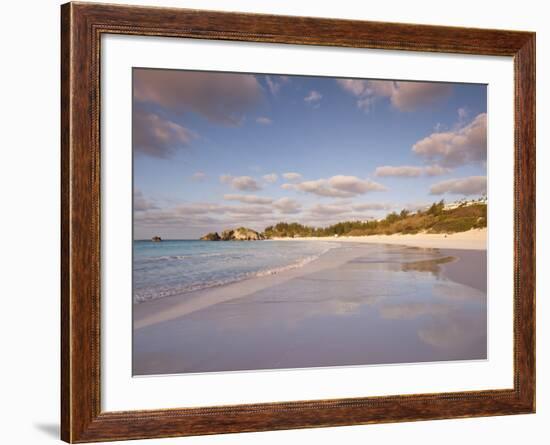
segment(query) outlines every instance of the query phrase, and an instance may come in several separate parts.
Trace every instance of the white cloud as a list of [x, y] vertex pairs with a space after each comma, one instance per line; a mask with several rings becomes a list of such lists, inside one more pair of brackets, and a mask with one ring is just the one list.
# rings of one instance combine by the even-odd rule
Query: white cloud
[[308, 103], [318, 103], [322, 98], [322, 94], [315, 90], [313, 90], [309, 92], [309, 93], [305, 98], [304, 96], [304, 101]]
[[412, 111], [420, 107], [430, 105], [449, 96], [452, 90], [451, 84], [430, 82], [395, 82], [395, 88], [391, 96], [392, 105], [402, 111]]
[[296, 184], [291, 184], [287, 183], [282, 185], [282, 188], [288, 190], [296, 190], [301, 191], [307, 193], [311, 193], [319, 196], [332, 197], [349, 197], [354, 195], [334, 189], [329, 186], [327, 180], [323, 179], [318, 180], [306, 181]]
[[302, 179], [302, 175], [298, 173], [294, 172], [287, 172], [282, 174], [283, 178], [287, 180], [288, 181], [293, 182], [298, 181]]
[[452, 131], [434, 133], [413, 145], [413, 152], [430, 160], [435, 160], [441, 165], [445, 167], [454, 167], [474, 163], [480, 163], [487, 160], [487, 118], [486, 113], [482, 113], [477, 116], [467, 125]]
[[351, 221], [360, 220], [362, 221], [374, 219], [372, 215], [364, 213], [366, 211], [376, 211], [387, 210], [390, 208], [383, 204], [364, 204], [354, 205], [344, 202], [336, 202], [328, 204], [316, 204], [309, 208], [309, 214], [311, 218], [318, 221], [323, 225], [327, 225], [342, 221], [342, 220]]
[[133, 195], [133, 207], [134, 211], [138, 211], [140, 212], [159, 208], [153, 202], [145, 197], [140, 189], [135, 189]]
[[380, 80], [343, 79], [338, 79], [337, 82], [342, 88], [357, 98], [357, 104], [358, 108], [368, 111], [376, 101], [381, 98], [387, 98], [394, 107], [401, 111], [412, 111], [420, 107], [430, 105], [448, 96], [452, 90], [452, 86], [444, 83]]
[[295, 190], [320, 196], [347, 198], [375, 191], [383, 191], [388, 190], [383, 185], [367, 179], [362, 179], [352, 176], [337, 175], [330, 178], [306, 181], [294, 184], [286, 183], [282, 185], [282, 188], [288, 190]]
[[159, 158], [170, 158], [175, 152], [179, 148], [189, 145], [192, 140], [198, 136], [195, 133], [179, 124], [163, 118], [156, 114], [147, 112], [138, 108], [134, 111], [132, 128], [133, 134], [133, 147], [136, 152]]
[[461, 122], [465, 121], [469, 114], [469, 111], [467, 107], [462, 107], [457, 110], [458, 118], [459, 116], [459, 121]]
[[433, 130], [436, 132], [440, 132], [446, 129], [448, 127], [440, 122], [438, 122], [434, 125]]
[[162, 209], [155, 208], [144, 211], [136, 212], [134, 219], [136, 226], [136, 238], [147, 238], [154, 235], [179, 237], [183, 228], [187, 231], [185, 236], [198, 237], [207, 232], [221, 230], [222, 228], [243, 226], [250, 227], [256, 230], [263, 230], [266, 226], [278, 222], [274, 219], [276, 215], [271, 206], [261, 205], [251, 205], [247, 204], [231, 206], [205, 202], [193, 202]]
[[287, 183], [283, 183], [281, 186], [282, 189], [287, 190], [296, 190], [296, 185], [294, 184]]
[[349, 207], [344, 205], [330, 204], [316, 204], [309, 209], [309, 211], [312, 215], [316, 216], [335, 215], [339, 215], [347, 213], [350, 211]]
[[271, 79], [271, 77], [270, 76], [266, 76], [266, 82], [270, 91], [273, 95], [276, 95], [278, 92], [280, 88], [280, 84]]
[[278, 175], [275, 173], [271, 173], [263, 176], [264, 181], [265, 181], [268, 183], [275, 183], [278, 179]]
[[256, 117], [256, 122], [263, 125], [269, 125], [273, 122], [272, 121], [270, 118], [266, 117], [258, 117], [257, 119]]
[[444, 175], [452, 171], [450, 168], [440, 166], [436, 164], [434, 165], [430, 165], [425, 167], [424, 170], [424, 174], [427, 176], [439, 176]]
[[301, 205], [296, 201], [290, 198], [285, 197], [278, 200], [273, 203], [273, 207], [282, 213], [287, 214], [292, 214], [299, 213], [301, 209]]
[[387, 203], [359, 203], [361, 204], [356, 204], [352, 205], [352, 209], [356, 211], [375, 210], [389, 210], [395, 207], [391, 204]]
[[246, 112], [258, 104], [262, 96], [262, 87], [254, 75], [210, 72], [201, 72], [165, 69], [135, 69], [134, 74], [134, 96], [137, 101], [151, 103], [177, 113], [193, 112], [201, 115], [213, 122], [231, 126], [238, 125]]
[[290, 80], [288, 76], [284, 76], [278, 75], [280, 76], [265, 76], [265, 80], [269, 90], [270, 90], [271, 94], [275, 96], [276, 95], [278, 94], [283, 84], [288, 83]]
[[249, 176], [245, 176], [233, 177], [235, 176], [225, 174], [220, 176], [220, 182], [230, 185], [232, 188], [243, 191], [256, 191], [261, 189], [261, 187], [254, 178]]
[[232, 206], [227, 208], [227, 212], [231, 214], [238, 215], [264, 215], [271, 214], [273, 210], [269, 207], [263, 206]]
[[216, 224], [220, 221], [217, 218], [201, 214], [192, 214], [188, 213], [182, 214], [172, 209], [167, 209], [169, 210], [140, 212], [135, 216], [134, 221], [136, 228], [140, 230], [144, 228], [159, 229], [163, 231], [170, 227], [182, 228], [182, 226], [199, 227]]
[[190, 217], [196, 215], [220, 215], [224, 214], [239, 215], [259, 215], [272, 213], [272, 209], [268, 206], [262, 205], [243, 205], [236, 205], [232, 206], [214, 203], [195, 202], [191, 203], [181, 204], [155, 213], [153, 212], [149, 214], [154, 215], [161, 217], [169, 216], [173, 217], [178, 216]]
[[432, 185], [429, 192], [434, 195], [440, 195], [446, 193], [464, 195], [479, 195], [487, 192], [487, 181], [486, 176], [473, 176], [469, 177], [444, 181]]
[[392, 176], [407, 177], [420, 177], [423, 173], [423, 167], [409, 166], [381, 166], [376, 168], [375, 172], [375, 176], [384, 177]]
[[195, 215], [213, 213], [225, 213], [228, 206], [220, 206], [222, 205], [212, 203], [196, 202], [197, 203], [181, 204], [173, 207], [172, 211], [177, 214], [184, 215]]
[[207, 176], [205, 173], [201, 171], [196, 171], [191, 177], [192, 180], [197, 181], [201, 181], [205, 180]]
[[349, 92], [355, 96], [361, 96], [365, 94], [367, 89], [368, 84], [368, 80], [354, 79], [337, 79], [336, 82], [345, 90]]
[[431, 176], [440, 176], [448, 173], [452, 170], [438, 165], [422, 166], [385, 166], [377, 167], [375, 171], [375, 175], [381, 177], [388, 177], [392, 176], [399, 177], [408, 177]]
[[365, 179], [361, 179], [354, 176], [337, 175], [327, 179], [330, 186], [338, 190], [356, 195], [363, 194], [372, 191], [385, 191], [386, 187], [378, 183]]
[[224, 200], [233, 201], [238, 201], [243, 203], [254, 204], [269, 204], [273, 202], [272, 198], [256, 196], [257, 195], [250, 195], [228, 194], [223, 195]]

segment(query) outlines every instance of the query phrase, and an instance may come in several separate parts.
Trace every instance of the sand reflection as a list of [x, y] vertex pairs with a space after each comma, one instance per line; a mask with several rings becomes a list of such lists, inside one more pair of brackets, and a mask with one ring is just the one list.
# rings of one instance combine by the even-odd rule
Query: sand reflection
[[[134, 373], [151, 374], [262, 369], [480, 359], [486, 358], [486, 293], [471, 286], [450, 280], [444, 268], [461, 268], [460, 255], [432, 249], [363, 244], [330, 251], [328, 255], [340, 255], [338, 262], [330, 263], [331, 257], [324, 258], [326, 268], [305, 267], [302, 274], [241, 297], [218, 303], [135, 331], [134, 342]], [[485, 261], [484, 252], [480, 252], [477, 261]]]

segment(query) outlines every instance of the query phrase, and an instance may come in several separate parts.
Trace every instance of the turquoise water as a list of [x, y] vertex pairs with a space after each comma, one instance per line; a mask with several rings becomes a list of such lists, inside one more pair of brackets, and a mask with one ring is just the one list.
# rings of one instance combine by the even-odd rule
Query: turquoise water
[[321, 255], [339, 244], [332, 242], [278, 241], [267, 240], [255, 242], [240, 242], [236, 241], [220, 242], [190, 240], [164, 241], [156, 243], [148, 241], [134, 241], [133, 276], [133, 296], [135, 304], [141, 302], [221, 285], [246, 279], [252, 277], [278, 273], [285, 270], [300, 267], [316, 259]]

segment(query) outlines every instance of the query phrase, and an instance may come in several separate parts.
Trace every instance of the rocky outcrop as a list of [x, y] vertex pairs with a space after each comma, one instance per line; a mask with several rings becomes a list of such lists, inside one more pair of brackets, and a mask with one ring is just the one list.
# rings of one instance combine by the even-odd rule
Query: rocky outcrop
[[218, 233], [216, 232], [211, 232], [201, 237], [200, 240], [213, 241], [218, 241], [221, 239]]
[[161, 237], [159, 236], [156, 236], [152, 237], [151, 241], [154, 242], [158, 242], [162, 241]]
[[235, 230], [227, 229], [223, 231], [222, 232], [220, 236], [222, 241], [223, 240], [226, 241], [231, 240], [233, 239], [234, 231]]
[[250, 229], [242, 227], [241, 228], [235, 229], [233, 232], [232, 239], [237, 240], [260, 240], [265, 238], [259, 233], [251, 229]]
[[253, 240], [262, 240], [266, 238], [262, 234], [250, 229], [243, 227], [235, 229], [227, 229], [221, 232], [221, 236], [217, 232], [209, 233], [200, 238], [201, 240], [216, 241], [220, 240], [225, 241], [229, 241], [234, 240], [238, 241]]

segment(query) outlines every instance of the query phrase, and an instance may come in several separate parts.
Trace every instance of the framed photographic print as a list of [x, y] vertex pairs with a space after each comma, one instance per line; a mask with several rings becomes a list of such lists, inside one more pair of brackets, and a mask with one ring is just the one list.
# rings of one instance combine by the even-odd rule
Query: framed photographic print
[[527, 413], [535, 411], [535, 33], [142, 7], [70, 3], [62, 5], [62, 439], [70, 443]]

